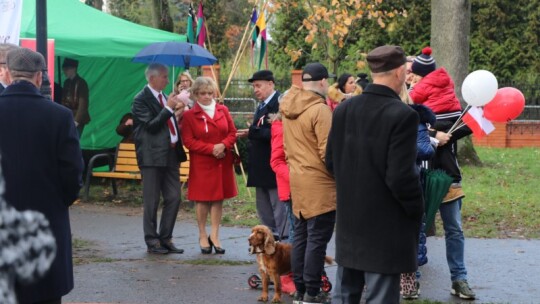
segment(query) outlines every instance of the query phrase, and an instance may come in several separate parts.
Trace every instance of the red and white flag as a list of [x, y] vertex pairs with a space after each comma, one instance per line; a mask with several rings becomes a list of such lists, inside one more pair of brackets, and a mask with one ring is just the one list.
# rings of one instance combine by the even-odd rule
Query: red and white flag
[[468, 112], [464, 115], [462, 119], [465, 124], [472, 130], [474, 136], [475, 136], [479, 139], [491, 133], [495, 128], [493, 124], [483, 116], [483, 111], [480, 107], [472, 106]]

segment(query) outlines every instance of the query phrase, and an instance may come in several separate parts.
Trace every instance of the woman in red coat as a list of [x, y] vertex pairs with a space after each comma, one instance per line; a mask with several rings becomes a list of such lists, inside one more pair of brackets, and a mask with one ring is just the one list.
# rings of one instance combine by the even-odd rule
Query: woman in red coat
[[289, 175], [289, 170], [286, 159], [283, 142], [283, 125], [280, 113], [271, 114], [270, 120], [272, 124], [271, 129], [271, 152], [270, 165], [273, 171], [275, 172], [279, 199], [285, 204], [285, 208], [288, 220], [288, 224], [289, 230], [287, 234], [288, 236], [288, 242], [292, 244], [294, 233], [294, 221], [292, 211], [292, 205]]
[[[219, 227], [222, 216], [222, 206], [223, 200], [237, 195], [237, 189], [233, 167], [233, 157], [231, 150], [236, 140], [236, 129], [227, 107], [216, 103], [214, 97], [217, 87], [214, 81], [207, 77], [197, 77], [191, 89], [195, 102], [194, 106], [190, 111], [186, 111], [183, 116], [181, 131], [182, 139], [190, 154], [190, 167], [188, 189], [188, 199], [196, 202], [197, 219], [199, 230], [199, 241], [202, 254], [210, 254], [213, 246], [216, 253], [222, 254], [226, 251], [222, 248], [219, 238]], [[211, 233], [208, 237], [206, 230], [206, 221], [210, 212], [211, 222]]]

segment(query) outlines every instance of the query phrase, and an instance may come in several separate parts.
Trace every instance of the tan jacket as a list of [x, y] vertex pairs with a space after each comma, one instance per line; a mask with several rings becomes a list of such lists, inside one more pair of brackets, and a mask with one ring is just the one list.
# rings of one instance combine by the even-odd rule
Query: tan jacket
[[336, 193], [334, 177], [327, 171], [324, 161], [326, 152], [327, 139], [331, 125], [332, 114], [330, 109], [327, 105], [324, 97], [316, 93], [293, 86], [281, 100], [280, 111], [283, 117], [284, 147], [290, 171], [290, 177], [291, 195], [293, 203], [293, 212], [296, 217], [302, 217], [306, 219], [335, 210], [336, 206]]

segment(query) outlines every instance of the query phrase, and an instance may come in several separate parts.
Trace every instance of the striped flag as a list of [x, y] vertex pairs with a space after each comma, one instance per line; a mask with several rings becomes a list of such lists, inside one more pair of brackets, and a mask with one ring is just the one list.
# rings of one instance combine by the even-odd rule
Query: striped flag
[[259, 69], [260, 71], [263, 59], [264, 58], [266, 58], [266, 68], [268, 68], [267, 54], [267, 43], [266, 28], [266, 24], [264, 12], [261, 12], [257, 21], [256, 26], [258, 30], [259, 34], [261, 38], [260, 53], [258, 70]]
[[251, 16], [251, 20], [250, 20], [252, 25], [255, 26], [255, 30], [254, 30], [252, 35], [251, 50], [251, 62], [253, 68], [255, 64], [254, 61], [254, 49], [258, 36], [258, 31], [256, 25], [256, 21], [257, 23], [258, 16], [256, 8], [253, 8], [253, 11]]
[[203, 8], [202, 2], [200, 2], [198, 7], [197, 18], [197, 33], [198, 45], [203, 46], [204, 46], [206, 38], [206, 28], [204, 23], [204, 19]]
[[191, 43], [196, 43], [195, 40], [194, 26], [196, 22], [195, 19], [195, 14], [192, 3], [190, 3], [188, 13], [187, 30], [187, 34], [186, 34], [188, 42]]

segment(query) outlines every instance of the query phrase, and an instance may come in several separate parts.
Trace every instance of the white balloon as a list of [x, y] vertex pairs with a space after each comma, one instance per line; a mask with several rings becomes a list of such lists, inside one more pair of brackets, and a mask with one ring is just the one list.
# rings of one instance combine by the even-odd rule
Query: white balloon
[[482, 106], [490, 102], [495, 96], [497, 92], [498, 88], [498, 84], [497, 80], [494, 75], [490, 72], [486, 70], [478, 70], [469, 74], [465, 79], [462, 85], [462, 95], [464, 99], [469, 105], [474, 106]]

